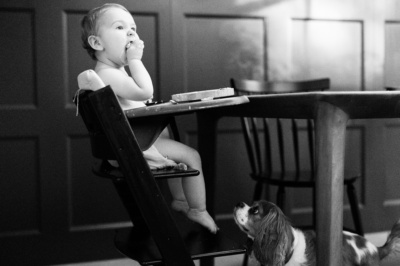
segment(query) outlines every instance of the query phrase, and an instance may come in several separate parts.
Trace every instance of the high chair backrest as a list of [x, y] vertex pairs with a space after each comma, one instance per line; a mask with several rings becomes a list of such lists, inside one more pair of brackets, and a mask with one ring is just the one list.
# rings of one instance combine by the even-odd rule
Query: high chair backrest
[[116, 157], [112, 150], [111, 146], [103, 130], [100, 122], [96, 114], [94, 109], [89, 100], [89, 94], [93, 92], [88, 90], [83, 90], [75, 97], [79, 97], [79, 113], [83, 120], [88, 131], [91, 144], [92, 154], [95, 158], [102, 159], [109, 159], [116, 160]]

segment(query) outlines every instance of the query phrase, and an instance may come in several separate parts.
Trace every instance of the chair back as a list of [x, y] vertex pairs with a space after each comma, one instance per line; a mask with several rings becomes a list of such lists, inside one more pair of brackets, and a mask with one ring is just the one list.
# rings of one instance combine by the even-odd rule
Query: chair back
[[95, 158], [102, 159], [112, 160], [116, 160], [116, 157], [112, 150], [111, 146], [104, 132], [100, 122], [89, 100], [88, 96], [92, 91], [87, 90], [83, 90], [77, 94], [76, 97], [79, 97], [79, 101], [74, 99], [74, 103], [78, 104], [79, 112], [86, 127], [88, 131], [91, 144], [92, 154]]
[[[268, 179], [268, 184], [273, 184], [274, 179], [280, 182], [285, 181], [287, 185], [299, 186], [299, 182], [312, 182], [314, 177], [314, 133], [312, 120], [298, 119], [276, 119], [264, 118], [246, 117], [241, 119], [242, 128], [252, 173], [251, 177], [257, 181], [261, 178]], [[239, 79], [231, 79], [231, 85], [239, 95], [252, 95], [303, 92], [328, 90], [331, 82], [328, 78], [321, 79], [289, 82], [274, 82]], [[308, 169], [309, 174], [305, 175], [303, 169]], [[303, 164], [308, 164], [308, 166], [303, 166]]]

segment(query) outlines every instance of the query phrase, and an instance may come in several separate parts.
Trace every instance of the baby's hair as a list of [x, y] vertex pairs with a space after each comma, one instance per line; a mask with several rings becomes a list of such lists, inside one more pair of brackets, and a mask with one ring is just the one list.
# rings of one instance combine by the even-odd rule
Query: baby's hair
[[95, 51], [91, 46], [88, 41], [89, 36], [93, 35], [95, 36], [97, 35], [98, 25], [98, 21], [102, 14], [109, 9], [114, 7], [119, 8], [129, 13], [129, 11], [123, 6], [118, 4], [112, 3], [108, 3], [98, 7], [97, 7], [89, 11], [83, 18], [81, 22], [81, 36], [83, 48], [87, 50], [88, 53], [93, 60], [97, 60], [95, 53]]

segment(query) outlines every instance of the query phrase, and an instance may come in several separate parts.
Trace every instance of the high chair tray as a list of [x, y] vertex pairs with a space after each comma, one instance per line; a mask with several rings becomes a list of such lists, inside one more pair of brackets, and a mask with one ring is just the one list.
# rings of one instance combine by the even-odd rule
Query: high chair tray
[[221, 107], [228, 106], [239, 105], [249, 103], [249, 100], [247, 96], [236, 96], [234, 97], [225, 97], [207, 101], [193, 101], [183, 102], [177, 103], [169, 102], [138, 108], [126, 110], [125, 113], [128, 118], [134, 118], [154, 116], [169, 115], [179, 115], [198, 111], [208, 109]]

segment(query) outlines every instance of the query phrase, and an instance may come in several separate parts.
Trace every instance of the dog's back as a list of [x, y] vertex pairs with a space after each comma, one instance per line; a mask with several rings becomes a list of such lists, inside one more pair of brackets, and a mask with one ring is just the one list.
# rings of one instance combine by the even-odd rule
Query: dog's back
[[343, 232], [343, 242], [344, 246], [343, 251], [343, 265], [361, 265], [376, 266], [380, 265], [380, 261], [391, 254], [400, 253], [400, 219], [392, 228], [390, 233], [385, 244], [381, 247], [376, 247], [362, 236], [357, 235], [347, 232]]
[[[307, 231], [303, 231], [293, 228], [287, 218], [276, 205], [265, 201], [259, 201], [250, 206], [242, 202], [235, 207], [234, 214], [235, 220], [241, 230], [248, 234], [258, 244], [253, 246], [253, 250], [257, 261], [265, 265], [316, 266], [316, 240], [314, 232]], [[400, 254], [400, 219], [392, 228], [387, 240], [383, 246], [378, 248], [362, 236], [347, 232], [343, 232], [343, 247], [342, 245], [343, 266], [378, 266], [381, 260], [393, 254]]]
[[388, 237], [386, 242], [383, 246], [378, 248], [379, 256], [381, 260], [383, 259], [392, 253], [399, 253], [400, 251], [400, 220], [398, 220], [396, 224], [392, 227], [391, 232]]

